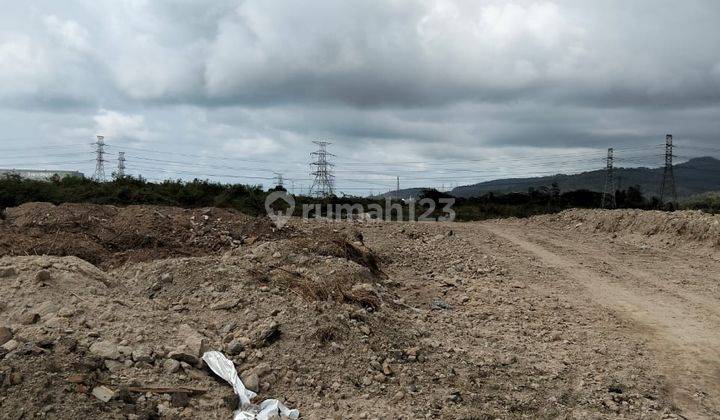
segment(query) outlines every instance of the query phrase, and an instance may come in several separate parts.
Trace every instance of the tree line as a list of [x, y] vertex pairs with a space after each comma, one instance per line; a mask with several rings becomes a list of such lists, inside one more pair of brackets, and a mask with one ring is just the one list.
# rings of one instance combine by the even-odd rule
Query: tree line
[[[54, 178], [49, 181], [28, 180], [15, 176], [0, 177], [0, 208], [13, 207], [29, 202], [74, 203], [87, 203], [123, 206], [137, 204], [172, 206], [191, 208], [204, 207], [217, 207], [232, 208], [247, 214], [257, 216], [265, 213], [264, 205], [267, 194], [278, 187], [266, 191], [259, 185], [224, 184], [205, 180], [150, 182], [140, 177], [120, 177], [107, 182], [99, 182], [85, 178]], [[453, 207], [458, 220], [464, 221], [506, 217], [528, 217], [534, 215], [554, 213], [571, 208], [600, 208], [603, 194], [588, 190], [561, 191], [557, 183], [547, 187], [531, 188], [525, 193], [489, 193], [474, 198], [456, 198]], [[334, 196], [322, 198], [303, 196], [294, 196], [297, 204], [295, 216], [300, 216], [302, 204], [338, 205], [359, 204], [366, 210], [371, 204], [386, 205], [386, 199], [348, 196]], [[661, 206], [657, 198], [646, 198], [638, 185], [616, 191], [617, 208], [652, 209], [664, 208], [669, 211], [673, 208]], [[699, 198], [687, 203], [684, 207], [711, 212], [720, 212], [720, 197], [708, 194], [707, 198]], [[418, 199], [429, 198], [437, 203], [440, 198], [452, 198], [449, 194], [427, 188]], [[425, 209], [416, 201], [394, 201], [406, 209], [415, 205], [414, 212], [406, 211], [402, 214], [422, 214]], [[442, 217], [439, 205], [431, 214], [436, 217]]]

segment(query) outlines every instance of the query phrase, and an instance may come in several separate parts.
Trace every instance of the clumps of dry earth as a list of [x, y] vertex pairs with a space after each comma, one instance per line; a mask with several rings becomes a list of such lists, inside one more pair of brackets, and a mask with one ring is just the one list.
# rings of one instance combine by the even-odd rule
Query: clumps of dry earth
[[291, 230], [276, 230], [269, 219], [263, 218], [256, 219], [233, 210], [210, 208], [192, 210], [158, 206], [135, 206], [121, 207], [85, 204], [64, 204], [57, 206], [47, 203], [30, 203], [14, 208], [9, 208], [0, 214], [0, 254], [13, 256], [38, 255], [77, 256], [104, 269], [119, 266], [127, 262], [148, 261], [163, 258], [212, 255], [240, 244], [292, 235]]
[[238, 403], [230, 386], [214, 376], [200, 360], [204, 350], [220, 350], [234, 362], [246, 386], [259, 393], [258, 401], [273, 397], [300, 411], [303, 418], [359, 419], [594, 418], [672, 418], [675, 411], [643, 343], [625, 334], [632, 326], [597, 307], [566, 301], [561, 293], [546, 288], [538, 267], [517, 264], [502, 242], [475, 224], [402, 224], [295, 220], [279, 232], [265, 221], [218, 209], [188, 210], [138, 206], [123, 209], [99, 206], [35, 204], [7, 211], [0, 231], [13, 235], [0, 240], [0, 360], [0, 412], [7, 418], [230, 418]]

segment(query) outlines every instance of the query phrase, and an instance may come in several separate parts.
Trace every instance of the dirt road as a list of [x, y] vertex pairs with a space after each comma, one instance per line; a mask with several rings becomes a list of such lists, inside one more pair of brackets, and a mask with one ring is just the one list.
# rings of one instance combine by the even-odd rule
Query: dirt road
[[691, 418], [717, 418], [720, 414], [720, 305], [717, 292], [717, 284], [720, 267], [717, 261], [692, 249], [675, 248], [662, 250], [619, 243], [607, 235], [587, 236], [544, 228], [514, 225], [506, 223], [486, 223], [482, 227], [522, 252], [516, 263], [539, 267], [553, 276], [552, 280], [543, 282], [542, 287], [560, 289], [566, 298], [579, 301], [590, 300], [592, 305], [602, 306], [635, 324], [637, 336], [647, 340], [657, 365], [668, 379], [673, 400], [681, 410], [682, 414]]

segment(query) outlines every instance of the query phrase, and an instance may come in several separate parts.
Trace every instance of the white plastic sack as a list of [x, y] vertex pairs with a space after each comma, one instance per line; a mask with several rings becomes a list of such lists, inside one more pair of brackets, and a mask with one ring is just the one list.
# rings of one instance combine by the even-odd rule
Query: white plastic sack
[[234, 415], [234, 420], [267, 420], [273, 416], [283, 415], [291, 419], [299, 419], [299, 411], [296, 409], [291, 410], [276, 399], [270, 399], [263, 401], [258, 407], [250, 402], [257, 395], [253, 391], [246, 389], [238, 375], [234, 364], [221, 353], [216, 351], [210, 351], [203, 354], [202, 359], [216, 375], [227, 381], [233, 388], [235, 393], [239, 396], [240, 402], [240, 406]]

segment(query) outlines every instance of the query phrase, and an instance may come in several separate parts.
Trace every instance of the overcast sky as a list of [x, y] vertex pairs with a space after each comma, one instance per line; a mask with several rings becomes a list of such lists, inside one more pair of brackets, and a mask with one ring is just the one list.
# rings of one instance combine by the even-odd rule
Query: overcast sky
[[[606, 148], [615, 147], [628, 164], [660, 164], [665, 133], [674, 133], [679, 156], [717, 155], [720, 151], [720, 2], [713, 0], [587, 0], [531, 1], [442, 0], [245, 0], [32, 0], [5, 3], [0, 14], [0, 167], [13, 166], [79, 168], [91, 176], [93, 168], [90, 143], [96, 134], [105, 134], [111, 153], [126, 149], [130, 171], [154, 178], [212, 175], [223, 180], [263, 183], [276, 170], [306, 186], [312, 140], [329, 140], [337, 162], [338, 185], [349, 191], [368, 187], [351, 179], [371, 180], [380, 191], [400, 175], [402, 186], [464, 184], [492, 178], [600, 168]], [[395, 165], [367, 162], [402, 162]], [[172, 162], [189, 162], [182, 168]]]

